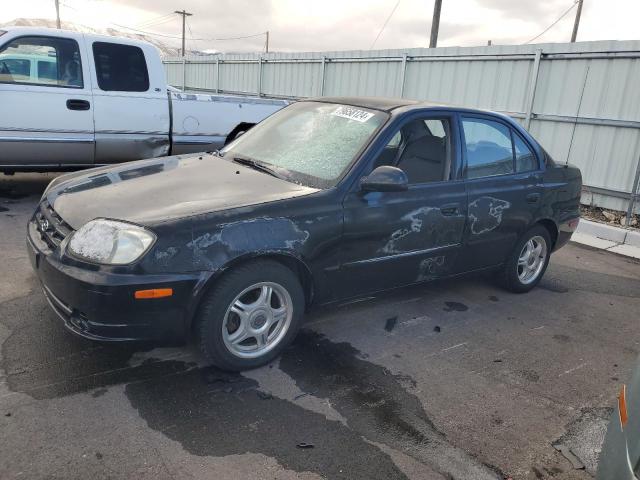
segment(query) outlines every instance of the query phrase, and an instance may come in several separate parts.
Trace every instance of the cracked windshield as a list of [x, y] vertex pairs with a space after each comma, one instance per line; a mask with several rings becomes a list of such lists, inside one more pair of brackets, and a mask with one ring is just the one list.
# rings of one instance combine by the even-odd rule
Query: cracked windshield
[[301, 102], [277, 113], [238, 139], [223, 150], [224, 156], [250, 158], [288, 172], [291, 180], [310, 185], [327, 188], [333, 186], [351, 163], [355, 156], [368, 142], [374, 133], [386, 118], [386, 113], [343, 105], [314, 102]]

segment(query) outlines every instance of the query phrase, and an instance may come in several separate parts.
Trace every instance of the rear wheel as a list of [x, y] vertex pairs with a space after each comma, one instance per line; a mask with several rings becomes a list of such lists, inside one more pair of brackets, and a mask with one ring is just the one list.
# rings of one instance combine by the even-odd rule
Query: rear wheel
[[524, 234], [514, 248], [500, 274], [500, 278], [501, 282], [506, 289], [518, 293], [522, 293], [527, 292], [536, 286], [544, 274], [548, 265], [551, 252], [551, 242], [549, 232], [543, 226], [537, 225]]
[[258, 367], [267, 363], [277, 356], [293, 339], [299, 329], [304, 309], [304, 293], [295, 273], [279, 263], [274, 261], [262, 260], [240, 266], [224, 275], [204, 299], [198, 317], [198, 332], [200, 348], [210, 361], [221, 368], [229, 370], [241, 370]]

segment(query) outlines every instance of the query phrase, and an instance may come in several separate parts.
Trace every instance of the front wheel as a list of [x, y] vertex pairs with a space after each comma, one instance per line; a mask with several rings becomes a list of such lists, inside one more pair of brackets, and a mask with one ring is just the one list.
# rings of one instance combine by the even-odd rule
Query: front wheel
[[501, 282], [506, 289], [516, 293], [521, 293], [528, 292], [536, 286], [544, 274], [548, 265], [552, 247], [549, 233], [547, 229], [539, 225], [532, 228], [523, 235], [508, 258], [503, 269], [500, 273], [500, 278]]
[[215, 365], [226, 370], [238, 371], [257, 367], [266, 364], [274, 358], [293, 340], [300, 326], [304, 309], [304, 292], [295, 274], [285, 266], [275, 261], [263, 260], [239, 266], [223, 276], [204, 299], [198, 317], [198, 332], [200, 348], [207, 358]]

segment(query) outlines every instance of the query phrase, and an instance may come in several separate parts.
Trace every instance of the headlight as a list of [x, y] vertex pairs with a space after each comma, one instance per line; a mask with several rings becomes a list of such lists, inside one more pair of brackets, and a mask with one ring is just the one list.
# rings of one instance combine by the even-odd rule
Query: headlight
[[156, 239], [155, 235], [142, 227], [123, 222], [103, 219], [96, 219], [88, 222], [73, 234], [69, 243], [68, 247], [72, 254], [88, 261], [96, 263], [118, 265], [129, 264], [141, 257], [149, 248]]

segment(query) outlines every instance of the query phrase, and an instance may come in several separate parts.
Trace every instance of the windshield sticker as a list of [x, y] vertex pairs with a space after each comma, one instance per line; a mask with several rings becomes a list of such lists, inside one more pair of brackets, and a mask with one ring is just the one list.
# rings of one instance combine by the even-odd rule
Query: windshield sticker
[[345, 106], [339, 106], [331, 115], [337, 116], [357, 121], [363, 123], [369, 120], [375, 114], [368, 112], [353, 107]]

